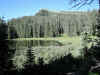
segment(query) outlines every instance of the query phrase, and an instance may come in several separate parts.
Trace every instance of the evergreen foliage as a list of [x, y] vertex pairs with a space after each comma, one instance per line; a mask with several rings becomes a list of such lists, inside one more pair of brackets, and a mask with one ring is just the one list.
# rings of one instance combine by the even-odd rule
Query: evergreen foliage
[[9, 61], [8, 56], [8, 41], [6, 40], [7, 38], [7, 27], [6, 22], [2, 19], [4, 18], [0, 18], [0, 75], [5, 75], [8, 71], [8, 59]]
[[[96, 22], [96, 15], [92, 15], [95, 13], [96, 13], [96, 11], [90, 12], [62, 12], [56, 13], [58, 12], [52, 12], [45, 10], [42, 11], [41, 9], [40, 12], [34, 16], [26, 16], [21, 18], [15, 19], [13, 19], [8, 22], [9, 26], [9, 37], [15, 38], [19, 37], [20, 38], [25, 38], [40, 37], [51, 37], [60, 36], [61, 34], [65, 34], [71, 36], [75, 36], [79, 34], [77, 33], [80, 33], [85, 30], [86, 31], [90, 32], [92, 35], [93, 31], [94, 26], [95, 28]], [[42, 14], [46, 14], [47, 13], [43, 13], [43, 11], [48, 12], [49, 15], [47, 16], [48, 15], [43, 16]], [[42, 15], [39, 15], [40, 14]]]

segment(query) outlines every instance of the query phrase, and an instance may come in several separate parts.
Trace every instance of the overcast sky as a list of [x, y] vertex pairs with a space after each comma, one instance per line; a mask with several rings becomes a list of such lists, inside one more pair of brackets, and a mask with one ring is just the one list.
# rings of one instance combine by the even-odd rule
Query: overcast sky
[[38, 13], [39, 9], [44, 8], [49, 10], [60, 11], [73, 11], [71, 10], [75, 11], [78, 10], [87, 11], [95, 9], [98, 9], [98, 5], [97, 0], [96, 0], [90, 5], [84, 6], [80, 8], [72, 8], [72, 6], [69, 2], [68, 4], [68, 0], [0, 0], [0, 16], [5, 16], [6, 20], [9, 19], [23, 16], [27, 16], [34, 15], [37, 11]]

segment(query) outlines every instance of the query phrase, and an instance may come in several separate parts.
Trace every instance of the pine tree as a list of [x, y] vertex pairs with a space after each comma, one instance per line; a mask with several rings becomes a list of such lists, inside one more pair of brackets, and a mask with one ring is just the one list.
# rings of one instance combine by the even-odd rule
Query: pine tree
[[9, 66], [8, 61], [8, 41], [6, 39], [8, 38], [7, 33], [7, 26], [4, 20], [2, 19], [4, 18], [0, 18], [0, 75], [6, 75], [6, 74], [8, 70], [8, 64]]

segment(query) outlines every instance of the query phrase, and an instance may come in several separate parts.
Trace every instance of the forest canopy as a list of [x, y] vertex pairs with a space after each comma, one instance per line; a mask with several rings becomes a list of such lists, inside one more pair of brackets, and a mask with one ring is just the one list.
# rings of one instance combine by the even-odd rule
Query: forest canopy
[[51, 37], [60, 36], [61, 34], [65, 34], [70, 36], [74, 36], [79, 34], [79, 33], [84, 31], [84, 30], [90, 33], [91, 34], [93, 33], [93, 29], [96, 24], [96, 18], [97, 12], [96, 10], [92, 11], [85, 12], [79, 11], [64, 11], [56, 12], [43, 9], [42, 9], [33, 16], [26, 16], [19, 18], [15, 19], [11, 19], [8, 23], [8, 36], [11, 38], [18, 38], [16, 37], [23, 38], [39, 37]]

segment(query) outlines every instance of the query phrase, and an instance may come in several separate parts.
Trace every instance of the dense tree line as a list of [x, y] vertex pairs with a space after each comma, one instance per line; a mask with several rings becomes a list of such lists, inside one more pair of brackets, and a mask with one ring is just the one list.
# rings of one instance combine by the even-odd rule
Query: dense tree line
[[0, 19], [0, 75], [6, 75], [8, 71], [8, 41], [6, 40], [7, 38], [7, 25], [5, 21], [1, 18]]
[[61, 12], [57, 13], [58, 12], [52, 12], [42, 9], [44, 10], [40, 10], [40, 12], [39, 12], [34, 16], [25, 16], [21, 18], [13, 19], [8, 22], [8, 26], [9, 32], [8, 31], [9, 38], [18, 38], [16, 37], [23, 38], [39, 37], [51, 37], [60, 36], [62, 34], [71, 35], [69, 36], [77, 35], [83, 31], [87, 31], [91, 33], [91, 34], [95, 31], [93, 31], [96, 24], [96, 10], [95, 10], [91, 12], [63, 12], [65, 11]]

